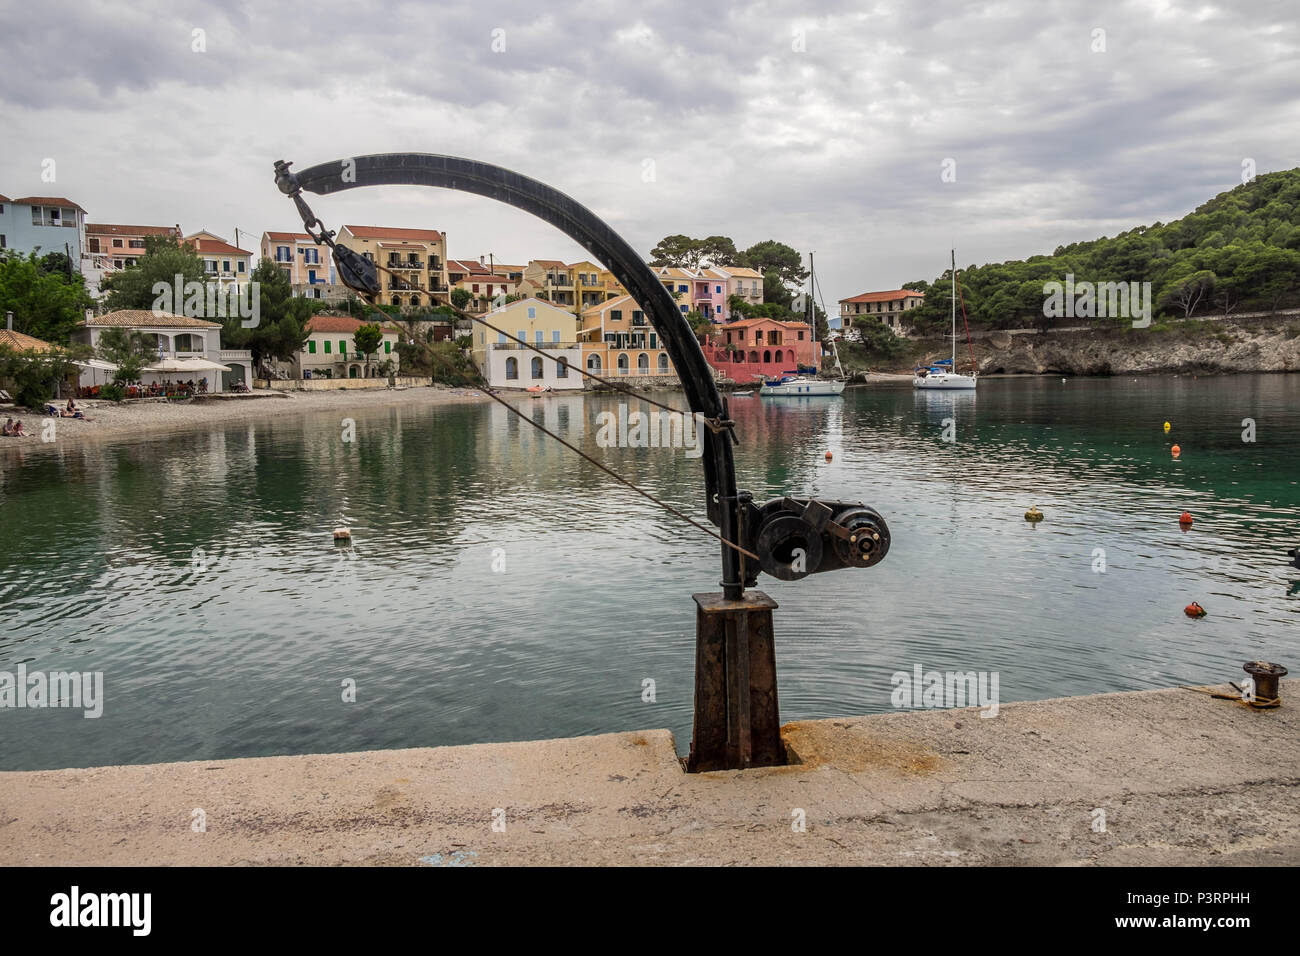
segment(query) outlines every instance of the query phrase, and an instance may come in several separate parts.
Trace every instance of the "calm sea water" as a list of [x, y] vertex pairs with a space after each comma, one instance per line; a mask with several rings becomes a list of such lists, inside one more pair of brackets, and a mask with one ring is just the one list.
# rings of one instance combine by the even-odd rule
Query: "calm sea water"
[[[663, 513], [492, 403], [471, 406], [358, 410], [356, 442], [344, 444], [335, 412], [106, 445], [0, 451], [0, 669], [103, 671], [106, 701], [99, 720], [68, 710], [0, 710], [0, 769], [26, 769], [505, 741], [668, 726], [687, 748], [692, 711], [694, 592], [717, 589], [717, 543]], [[1218, 378], [985, 380], [976, 395], [915, 394], [908, 386], [852, 390], [839, 400], [735, 398], [740, 483], [761, 498], [785, 492], [862, 500], [885, 513], [894, 547], [881, 566], [760, 585], [775, 598], [781, 714], [784, 720], [888, 711], [895, 670], [997, 670], [1003, 701], [1239, 679], [1241, 662], [1260, 657], [1300, 667], [1300, 572], [1288, 566], [1285, 551], [1300, 544], [1300, 375]], [[696, 516], [702, 514], [702, 465], [679, 451], [597, 448], [596, 415], [621, 397], [547, 396], [518, 404], [640, 485]], [[335, 549], [330, 531], [341, 523], [354, 529], [353, 550]], [[1210, 616], [1191, 621], [1181, 611], [1196, 599]], [[1035, 527], [1021, 517], [1035, 503], [1047, 517]], [[1256, 442], [1242, 442], [1243, 418], [1255, 420]], [[1175, 519], [1186, 508], [1197, 520], [1185, 534]], [[643, 679], [655, 680], [656, 702], [642, 701]], [[944, 419], [955, 419], [956, 443], [943, 442]], [[356, 681], [356, 702], [343, 702], [343, 681]]]

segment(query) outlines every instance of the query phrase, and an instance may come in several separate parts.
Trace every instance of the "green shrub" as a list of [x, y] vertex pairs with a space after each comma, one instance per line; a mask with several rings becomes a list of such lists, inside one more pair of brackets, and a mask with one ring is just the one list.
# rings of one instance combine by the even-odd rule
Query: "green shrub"
[[111, 383], [101, 387], [99, 393], [99, 397], [107, 401], [120, 402], [124, 400], [126, 396], [125, 388], [121, 385], [116, 383]]

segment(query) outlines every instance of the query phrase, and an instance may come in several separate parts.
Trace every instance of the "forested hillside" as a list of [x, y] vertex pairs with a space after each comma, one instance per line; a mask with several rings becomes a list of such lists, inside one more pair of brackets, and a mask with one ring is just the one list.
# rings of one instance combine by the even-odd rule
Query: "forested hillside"
[[[1072, 273], [1075, 283], [1149, 282], [1154, 315], [1183, 318], [1300, 306], [1300, 169], [1269, 173], [1219, 195], [1178, 221], [1138, 227], [1115, 236], [1059, 247], [1052, 253], [1023, 260], [959, 268], [959, 285], [972, 327], [992, 328], [1060, 324], [1128, 325], [1128, 320], [1114, 318], [1064, 319], [1044, 317], [1045, 282], [1062, 282]], [[904, 284], [927, 293], [926, 305], [911, 314], [920, 332], [938, 330], [949, 321], [950, 274], [946, 272], [939, 279]]]

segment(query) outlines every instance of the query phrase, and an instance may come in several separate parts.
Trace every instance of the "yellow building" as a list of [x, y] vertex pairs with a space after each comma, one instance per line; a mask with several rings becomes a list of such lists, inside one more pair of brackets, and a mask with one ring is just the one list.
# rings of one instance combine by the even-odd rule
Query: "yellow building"
[[531, 260], [524, 270], [523, 279], [516, 290], [522, 293], [544, 298], [579, 315], [587, 309], [604, 303], [613, 298], [626, 295], [626, 291], [608, 270], [589, 260], [566, 264], [558, 260]]
[[637, 303], [630, 295], [623, 295], [583, 311], [579, 336], [582, 343], [582, 360], [587, 371], [605, 377], [638, 376], [676, 376], [667, 352], [662, 346], [657, 332]]
[[[582, 375], [570, 369], [581, 366], [582, 354], [578, 339], [577, 319], [572, 312], [543, 300], [531, 297], [514, 301], [484, 315], [482, 320], [499, 330], [495, 332], [477, 323], [473, 335], [472, 358], [489, 386], [500, 388], [524, 388], [579, 389], [583, 388]], [[525, 343], [545, 352], [548, 358], [527, 347]]]
[[437, 230], [345, 225], [340, 230], [336, 241], [388, 270], [378, 272], [381, 288], [375, 304], [407, 306], [429, 306], [449, 302], [449, 292], [445, 235]]

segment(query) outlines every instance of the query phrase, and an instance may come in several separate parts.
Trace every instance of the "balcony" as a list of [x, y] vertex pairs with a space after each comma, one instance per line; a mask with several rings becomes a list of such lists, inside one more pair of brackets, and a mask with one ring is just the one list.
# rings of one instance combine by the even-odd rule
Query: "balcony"
[[420, 271], [424, 269], [425, 265], [424, 260], [399, 260], [390, 258], [386, 264], [386, 268], [407, 271]]
[[232, 349], [222, 349], [219, 353], [219, 361], [223, 362], [232, 361], [252, 361], [252, 354], [250, 350]]
[[547, 284], [558, 288], [573, 288], [573, 283], [572, 279], [566, 276], [548, 275], [547, 280]]
[[546, 350], [558, 350], [575, 349], [579, 347], [579, 342], [532, 342], [526, 343], [515, 340], [503, 343], [499, 342], [493, 343], [488, 343], [490, 349], [501, 350], [520, 350], [536, 348]]

